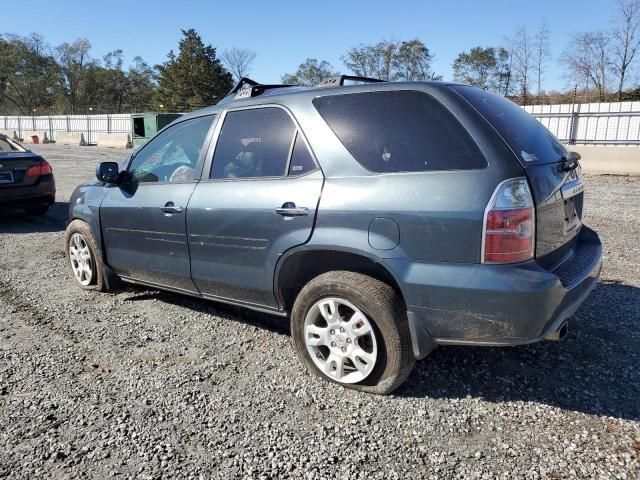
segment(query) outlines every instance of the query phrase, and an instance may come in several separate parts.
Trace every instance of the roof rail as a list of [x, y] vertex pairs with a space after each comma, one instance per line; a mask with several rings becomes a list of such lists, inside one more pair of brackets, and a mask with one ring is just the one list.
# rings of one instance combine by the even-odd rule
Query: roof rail
[[298, 85], [292, 84], [269, 84], [263, 85], [251, 79], [244, 77], [242, 77], [233, 89], [229, 92], [228, 97], [235, 94], [234, 99], [251, 98], [260, 95], [266, 91], [266, 90], [278, 88], [293, 87]]
[[328, 77], [316, 86], [321, 88], [325, 87], [343, 86], [346, 80], [359, 82], [366, 83], [376, 83], [385, 82], [385, 80], [375, 78], [371, 78], [362, 76], [341, 75], [339, 76]]

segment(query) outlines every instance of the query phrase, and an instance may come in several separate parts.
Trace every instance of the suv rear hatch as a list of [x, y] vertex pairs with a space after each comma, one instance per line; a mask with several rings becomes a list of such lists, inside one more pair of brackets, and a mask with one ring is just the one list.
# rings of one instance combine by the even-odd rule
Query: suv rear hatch
[[528, 178], [536, 206], [536, 260], [540, 265], [552, 270], [571, 254], [582, 226], [583, 196], [583, 187], [579, 164], [553, 134], [522, 108], [503, 97], [477, 88], [465, 86], [450, 87], [472, 104], [493, 127], [511, 149], [524, 169]]

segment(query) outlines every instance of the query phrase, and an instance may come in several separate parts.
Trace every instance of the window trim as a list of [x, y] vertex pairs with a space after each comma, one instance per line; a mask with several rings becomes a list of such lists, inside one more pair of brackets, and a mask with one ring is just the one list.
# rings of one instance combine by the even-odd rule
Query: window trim
[[[311, 101], [315, 111], [329, 129], [336, 139], [344, 148], [350, 157], [367, 172], [373, 175], [379, 176], [381, 175], [434, 174], [452, 172], [480, 171], [485, 170], [489, 167], [489, 161], [477, 141], [471, 133], [448, 106], [433, 95], [425, 91], [412, 88], [406, 89], [380, 89], [349, 93], [338, 93], [318, 95], [314, 97]], [[342, 141], [323, 116], [318, 109], [314, 101], [322, 98], [352, 95], [358, 95], [382, 93], [383, 92], [390, 92], [394, 93], [409, 92], [420, 93], [430, 98], [448, 112], [454, 120], [467, 135], [486, 164], [482, 167], [478, 168], [457, 168], [433, 170], [401, 170], [384, 172], [372, 170], [359, 160], [353, 154]]]
[[[217, 124], [212, 136], [212, 138], [203, 167], [200, 183], [224, 182], [247, 181], [274, 180], [282, 180], [303, 178], [318, 171], [322, 172], [321, 166], [300, 125], [293, 113], [284, 105], [272, 103], [266, 103], [268, 104], [246, 105], [228, 108], [220, 112]], [[288, 155], [285, 175], [277, 176], [241, 177], [219, 178], [211, 178], [211, 173], [213, 165], [215, 154], [223, 127], [228, 113], [247, 110], [254, 110], [264, 108], [275, 108], [283, 110], [289, 117], [294, 125], [295, 129]], [[297, 135], [301, 135], [315, 165], [315, 169], [311, 170], [303, 175], [289, 176], [289, 168]]]
[[[122, 184], [129, 186], [135, 185], [137, 187], [149, 185], [187, 184], [198, 183], [201, 179], [203, 171], [203, 167], [206, 160], [206, 156], [218, 122], [219, 113], [217, 111], [182, 119], [178, 122], [172, 123], [166, 126], [158, 132], [147, 142], [137, 150], [132, 153], [127, 163], [126, 171], [127, 173], [126, 179]], [[204, 138], [201, 150], [195, 167], [196, 175], [193, 180], [176, 182], [165, 181], [149, 182], [133, 182], [129, 180], [129, 172], [133, 161], [138, 155], [141, 152], [158, 136], [164, 132], [185, 122], [200, 119], [207, 117], [211, 117], [211, 124]]]

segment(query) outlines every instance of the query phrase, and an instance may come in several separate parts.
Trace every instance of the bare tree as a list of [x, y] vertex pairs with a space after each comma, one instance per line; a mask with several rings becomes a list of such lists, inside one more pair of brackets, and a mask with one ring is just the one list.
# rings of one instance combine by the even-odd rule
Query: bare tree
[[231, 49], [226, 49], [222, 51], [221, 58], [224, 65], [232, 74], [235, 80], [238, 81], [243, 77], [247, 76], [251, 69], [252, 64], [257, 54], [253, 51], [236, 47], [232, 47]]
[[600, 101], [604, 101], [608, 88], [608, 78], [607, 74], [611, 67], [611, 59], [609, 53], [609, 40], [606, 34], [602, 32], [586, 32], [574, 35], [572, 39], [568, 45], [562, 58], [568, 69], [568, 78], [573, 84], [584, 85], [587, 91], [590, 82], [593, 84], [598, 93]]
[[511, 88], [511, 84], [513, 61], [512, 52], [503, 47], [500, 47], [497, 52], [497, 61], [496, 84], [496, 90], [504, 96], [508, 96]]
[[640, 49], [640, 0], [617, 0], [618, 8], [611, 35], [612, 70], [618, 77], [618, 101], [622, 101], [622, 93], [624, 89], [625, 80], [634, 61]]
[[546, 65], [551, 54], [550, 45], [550, 29], [547, 21], [544, 18], [540, 23], [534, 38], [535, 71], [537, 78], [537, 103], [540, 103], [540, 99], [542, 88], [542, 79]]
[[507, 40], [508, 48], [506, 49], [510, 52], [511, 62], [511, 67], [512, 81], [516, 84], [518, 93], [522, 98], [524, 105], [526, 105], [528, 96], [530, 92], [531, 75], [534, 57], [533, 42], [525, 27], [519, 27], [516, 31], [513, 37]]

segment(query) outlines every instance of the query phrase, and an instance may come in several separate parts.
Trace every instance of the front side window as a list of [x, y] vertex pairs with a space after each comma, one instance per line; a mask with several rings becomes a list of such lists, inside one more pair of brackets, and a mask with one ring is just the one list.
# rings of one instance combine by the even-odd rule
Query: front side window
[[168, 128], [142, 147], [133, 159], [129, 167], [129, 172], [131, 180], [136, 183], [169, 182], [187, 182], [196, 179], [198, 161], [205, 139], [213, 120], [213, 116], [205, 116], [181, 122]]
[[312, 103], [328, 125], [354, 158], [368, 170], [381, 173], [394, 172], [415, 172], [485, 168], [487, 163], [476, 144], [462, 125], [441, 103], [431, 96], [422, 92], [405, 90], [401, 91], [384, 91], [316, 97]]
[[232, 111], [227, 113], [215, 150], [210, 177], [217, 179], [268, 177], [277, 177], [286, 176], [289, 162], [289, 158], [296, 132], [296, 125], [284, 110], [274, 107], [266, 107], [247, 110]]

